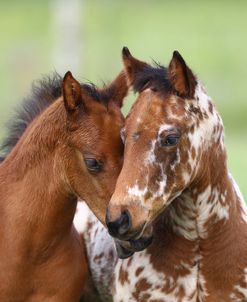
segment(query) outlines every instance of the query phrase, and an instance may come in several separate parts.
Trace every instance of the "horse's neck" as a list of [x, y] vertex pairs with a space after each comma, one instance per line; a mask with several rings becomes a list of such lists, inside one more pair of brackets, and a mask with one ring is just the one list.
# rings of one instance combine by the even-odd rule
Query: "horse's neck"
[[42, 117], [38, 120], [36, 125], [32, 125], [23, 136], [13, 150], [6, 159], [0, 166], [0, 223], [3, 227], [1, 229], [2, 236], [16, 242], [17, 245], [25, 245], [27, 240], [37, 251], [45, 247], [41, 245], [49, 246], [60, 240], [63, 236], [67, 236], [70, 231], [76, 207], [76, 198], [69, 193], [71, 193], [66, 182], [66, 175], [63, 170], [61, 161], [57, 156], [53, 137], [59, 134], [54, 132], [59, 125], [55, 125], [51, 130], [48, 118], [46, 122]]
[[58, 178], [55, 164], [52, 158], [48, 158], [33, 169], [27, 170], [22, 179], [18, 179], [12, 180], [12, 174], [9, 170], [10, 176], [7, 174], [5, 179], [1, 178], [0, 203], [1, 210], [0, 215], [3, 214], [5, 216], [0, 218], [3, 224], [10, 222], [15, 233], [15, 235], [19, 234], [19, 238], [23, 235], [24, 237], [30, 233], [31, 237], [35, 239], [35, 234], [36, 230], [40, 241], [47, 240], [53, 240], [56, 235], [61, 236], [68, 233], [71, 227], [76, 207], [76, 198], [68, 193], [66, 189], [66, 185], [63, 180]]
[[240, 237], [242, 229], [238, 224], [247, 224], [247, 211], [246, 206], [237, 185], [230, 175], [227, 173], [222, 176], [218, 183], [208, 184], [203, 190], [198, 192], [197, 188], [189, 189], [184, 192], [175, 200], [171, 204], [166, 214], [169, 218], [173, 231], [177, 234], [191, 240], [206, 240], [219, 239], [222, 234], [227, 233], [229, 236], [236, 233], [231, 231], [238, 225], [239, 235]]

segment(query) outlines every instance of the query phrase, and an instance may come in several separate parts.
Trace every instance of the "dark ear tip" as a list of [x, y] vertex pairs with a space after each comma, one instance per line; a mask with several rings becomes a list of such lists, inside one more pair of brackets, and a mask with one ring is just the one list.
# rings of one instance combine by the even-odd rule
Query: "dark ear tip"
[[131, 54], [128, 48], [127, 47], [123, 47], [122, 52], [122, 56], [125, 57], [130, 57], [131, 55]]
[[173, 56], [175, 57], [179, 57], [180, 58], [181, 57], [180, 53], [176, 50], [173, 51]]
[[72, 73], [69, 71], [67, 71], [64, 76], [64, 80], [68, 78], [73, 78]]
[[173, 53], [173, 58], [180, 62], [184, 64], [186, 64], [185, 61], [181, 55], [176, 49]]

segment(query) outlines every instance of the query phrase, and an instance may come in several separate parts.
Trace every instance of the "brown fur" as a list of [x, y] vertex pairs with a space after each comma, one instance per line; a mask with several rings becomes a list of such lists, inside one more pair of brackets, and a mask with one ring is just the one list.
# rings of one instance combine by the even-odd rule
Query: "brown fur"
[[[103, 221], [106, 206], [115, 186], [115, 182], [122, 164], [122, 156], [123, 148], [119, 133], [124, 120], [120, 110], [122, 100], [127, 93], [125, 77], [122, 73], [109, 86], [95, 92], [109, 95], [106, 104], [94, 100], [94, 95], [81, 85], [72, 77], [71, 73], [66, 73], [63, 83], [63, 96], [58, 98], [42, 112], [32, 120], [10, 153], [0, 165], [0, 259], [0, 300], [5, 302], [20, 301], [42, 301], [63, 302], [79, 301], [88, 277], [88, 269], [84, 246], [72, 224], [78, 197], [86, 201], [95, 214]], [[84, 161], [88, 158], [93, 158], [101, 163], [103, 169], [98, 172], [89, 172]]]

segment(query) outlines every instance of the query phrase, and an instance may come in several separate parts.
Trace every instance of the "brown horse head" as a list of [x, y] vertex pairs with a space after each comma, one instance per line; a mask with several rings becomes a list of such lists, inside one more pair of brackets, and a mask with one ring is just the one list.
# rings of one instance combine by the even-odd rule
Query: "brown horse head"
[[121, 112], [121, 107], [128, 90], [125, 73], [121, 72], [112, 83], [100, 89], [93, 85], [81, 84], [73, 78], [71, 73], [67, 72], [63, 79], [57, 75], [52, 78], [43, 79], [39, 85], [34, 86], [32, 94], [25, 102], [10, 126], [10, 133], [2, 148], [5, 152], [6, 157], [1, 164], [10, 167], [16, 164], [13, 175], [17, 177], [23, 177], [36, 170], [40, 170], [40, 176], [47, 172], [47, 179], [51, 178], [50, 190], [45, 193], [59, 192], [62, 198], [68, 196], [75, 200], [75, 196], [85, 200], [100, 220], [104, 221], [106, 207], [114, 189], [116, 180], [122, 166], [123, 154], [123, 144], [120, 137], [120, 130], [124, 124], [124, 118]]
[[170, 203], [184, 191], [200, 181], [207, 166], [208, 157], [213, 155], [213, 146], [223, 147], [222, 138], [223, 127], [221, 120], [205, 90], [179, 53], [175, 51], [167, 69], [159, 65], [151, 66], [134, 58], [127, 48], [123, 48], [123, 60], [129, 83], [138, 93], [138, 97], [131, 110], [126, 120], [122, 134], [125, 144], [123, 168], [117, 181], [115, 191], [109, 203], [106, 220], [110, 234], [120, 239], [128, 240], [145, 237], [150, 239], [151, 233], [151, 226], [156, 217], [168, 207]]
[[63, 80], [63, 100], [66, 111], [67, 126], [66, 131], [66, 149], [68, 149], [70, 154], [66, 169], [66, 177], [73, 192], [88, 203], [93, 212], [103, 221], [103, 217], [107, 203], [114, 190], [116, 180], [122, 166], [123, 152], [123, 145], [120, 136], [120, 129], [123, 127], [124, 119], [120, 109], [127, 92], [126, 78], [123, 72], [108, 86], [102, 89], [97, 89], [91, 86], [81, 85], [73, 78], [70, 72], [67, 72]]

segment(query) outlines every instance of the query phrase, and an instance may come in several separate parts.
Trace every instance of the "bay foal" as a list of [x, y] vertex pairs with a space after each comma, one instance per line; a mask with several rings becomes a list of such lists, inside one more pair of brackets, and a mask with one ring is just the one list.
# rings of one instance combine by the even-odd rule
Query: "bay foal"
[[153, 242], [145, 251], [135, 254], [129, 260], [118, 261], [115, 267], [115, 282], [114, 301], [172, 301], [219, 302], [236, 301], [240, 302], [247, 301], [247, 209], [238, 187], [228, 172], [224, 142], [223, 123], [204, 87], [185, 62], [178, 52], [174, 53], [168, 68], [157, 66], [153, 67], [132, 57], [126, 47], [123, 51], [123, 58], [129, 82], [139, 94], [126, 120], [123, 136], [125, 142], [124, 163], [109, 205], [106, 219], [110, 233], [119, 239], [130, 240], [150, 235], [152, 229]]
[[79, 301], [83, 291], [88, 274], [84, 248], [73, 225], [73, 218], [75, 213], [78, 197], [86, 201], [99, 219], [104, 220], [105, 209], [114, 188], [115, 182], [121, 168], [123, 148], [119, 133], [124, 121], [120, 109], [123, 99], [127, 93], [126, 77], [122, 72], [110, 85], [102, 89], [97, 89], [93, 86], [79, 84], [68, 71], [63, 80], [58, 76], [42, 81], [40, 85], [34, 87], [32, 96], [24, 104], [13, 123], [9, 136], [2, 147], [7, 155], [0, 166], [0, 301], [8, 302], [17, 301], [40, 301], [65, 302]]

